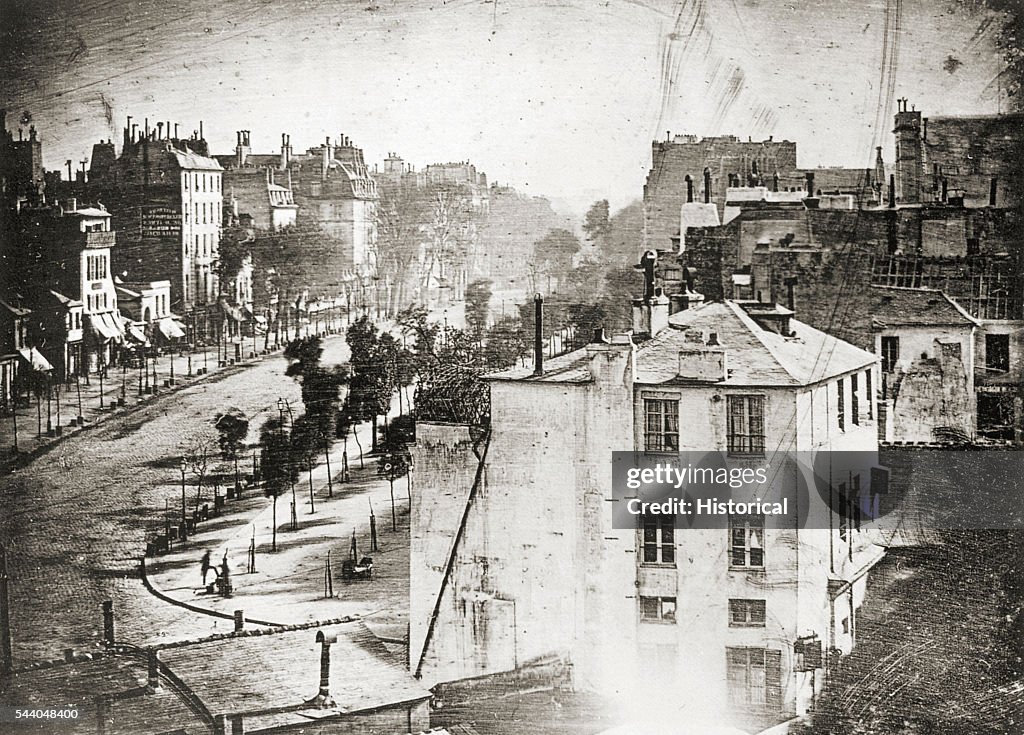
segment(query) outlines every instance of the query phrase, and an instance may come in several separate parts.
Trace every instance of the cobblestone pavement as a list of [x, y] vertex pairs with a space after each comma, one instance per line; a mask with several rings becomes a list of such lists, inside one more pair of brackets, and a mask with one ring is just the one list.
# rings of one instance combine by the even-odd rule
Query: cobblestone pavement
[[[59, 657], [64, 648], [87, 650], [97, 647], [102, 637], [102, 601], [113, 600], [118, 639], [138, 644], [223, 631], [226, 622], [171, 606], [146, 591], [139, 576], [139, 561], [147, 540], [163, 530], [165, 503], [181, 505], [179, 462], [185, 442], [199, 433], [213, 434], [212, 419], [217, 412], [235, 406], [250, 416], [252, 440], [264, 419], [277, 415], [276, 399], [283, 397], [301, 407], [298, 383], [284, 376], [286, 361], [277, 354], [250, 366], [231, 368], [175, 391], [165, 393], [132, 410], [108, 416], [102, 424], [58, 442], [26, 466], [0, 479], [0, 540], [7, 545], [11, 592], [11, 616], [16, 667], [35, 660]], [[342, 335], [326, 340], [325, 362], [342, 361], [346, 349]]]

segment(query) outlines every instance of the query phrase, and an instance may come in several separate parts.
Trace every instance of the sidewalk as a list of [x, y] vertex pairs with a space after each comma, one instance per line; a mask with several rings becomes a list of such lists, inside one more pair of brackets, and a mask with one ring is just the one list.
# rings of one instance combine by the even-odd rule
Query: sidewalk
[[[365, 457], [361, 469], [355, 440], [349, 439], [350, 483], [341, 482], [343, 443], [337, 442], [329, 453], [334, 497], [328, 497], [327, 466], [323, 462], [312, 470], [315, 512], [310, 512], [309, 473], [302, 473], [295, 487], [297, 529], [292, 529], [290, 491], [277, 499], [277, 552], [271, 551], [273, 506], [260, 487], [246, 489], [241, 500], [227, 500], [222, 515], [201, 523], [185, 543], [175, 543], [170, 552], [147, 559], [147, 580], [160, 593], [178, 602], [229, 615], [243, 609], [245, 617], [285, 625], [350, 616], [361, 616], [383, 639], [404, 640], [408, 620], [409, 532], [407, 477], [396, 480], [394, 491], [397, 530], [393, 530], [389, 482], [376, 476], [377, 457]], [[200, 560], [207, 549], [211, 554], [210, 563], [219, 569], [226, 552], [233, 592], [230, 598], [208, 593], [203, 585]], [[374, 564], [372, 580], [342, 580], [342, 562], [349, 557], [353, 531], [357, 539], [358, 557], [372, 556]], [[376, 524], [378, 550], [371, 550], [370, 517], [371, 502]], [[368, 451], [371, 427], [359, 425], [360, 442]], [[254, 540], [256, 573], [248, 572], [248, 553]], [[328, 555], [331, 563], [331, 589], [324, 589]], [[205, 580], [211, 584], [217, 575], [211, 570]]]
[[[44, 396], [37, 402], [33, 396], [28, 406], [20, 406], [15, 413], [0, 414], [0, 468], [13, 463], [60, 439], [76, 432], [82, 427], [94, 424], [105, 416], [130, 410], [154, 396], [217, 374], [240, 365], [251, 364], [262, 358], [263, 338], [259, 337], [256, 344], [259, 349], [255, 358], [248, 357], [252, 352], [252, 338], [242, 343], [243, 359], [233, 365], [230, 361], [220, 367], [217, 359], [218, 351], [215, 345], [193, 351], [190, 360], [188, 354], [160, 355], [154, 363], [150, 363], [148, 381], [143, 374], [140, 388], [140, 369], [121, 366], [111, 367], [102, 381], [96, 373], [69, 385], [62, 382], [53, 383], [50, 401]], [[284, 348], [273, 349], [273, 334], [269, 354], [277, 354]], [[18, 439], [15, 443], [15, 424]], [[13, 453], [16, 442], [18, 453]]]

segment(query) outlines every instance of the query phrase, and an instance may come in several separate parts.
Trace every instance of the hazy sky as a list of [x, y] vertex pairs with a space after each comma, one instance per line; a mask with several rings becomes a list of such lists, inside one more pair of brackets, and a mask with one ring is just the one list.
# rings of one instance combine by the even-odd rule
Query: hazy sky
[[980, 13], [967, 13], [970, 0], [533, 0], [324, 0], [320, 2], [287, 0], [1, 0], [0, 95], [12, 128], [23, 111], [29, 111], [43, 141], [46, 166], [61, 169], [66, 158], [81, 160], [100, 137], [119, 140], [126, 115], [179, 122], [189, 132], [202, 120], [214, 153], [230, 153], [237, 129], [250, 129], [255, 152], [275, 152], [284, 131], [301, 150], [344, 132], [363, 148], [370, 164], [394, 150], [418, 167], [430, 162], [471, 159], [494, 180], [577, 203], [608, 195], [615, 207], [641, 196], [653, 138], [680, 132], [796, 139], [801, 164], [871, 165], [874, 145], [889, 142], [892, 97], [906, 97], [927, 115], [997, 112], [1000, 60], [992, 45], [998, 25]]

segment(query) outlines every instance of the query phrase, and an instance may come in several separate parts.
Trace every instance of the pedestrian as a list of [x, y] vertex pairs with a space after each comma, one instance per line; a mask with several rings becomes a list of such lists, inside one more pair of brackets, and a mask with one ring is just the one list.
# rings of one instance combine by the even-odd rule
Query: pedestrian
[[207, 574], [212, 567], [210, 562], [211, 554], [209, 550], [206, 550], [201, 560], [202, 581], [202, 585], [206, 587], [206, 578]]

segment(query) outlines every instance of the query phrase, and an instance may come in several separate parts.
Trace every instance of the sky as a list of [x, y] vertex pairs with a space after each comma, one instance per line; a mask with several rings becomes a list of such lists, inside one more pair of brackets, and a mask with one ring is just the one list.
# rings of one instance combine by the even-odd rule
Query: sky
[[345, 133], [363, 148], [370, 165], [394, 151], [419, 168], [431, 162], [471, 160], [491, 179], [576, 208], [601, 197], [618, 207], [641, 197], [653, 139], [682, 133], [796, 140], [800, 165], [872, 166], [875, 145], [884, 145], [890, 161], [893, 99], [905, 97], [927, 115], [996, 113], [1007, 106], [998, 81], [1002, 65], [993, 43], [999, 22], [979, 9], [975, 0], [216, 0], [0, 0], [0, 104], [7, 109], [10, 130], [27, 111], [43, 142], [46, 168], [63, 169], [66, 158], [81, 162], [100, 138], [120, 142], [125, 118], [178, 121], [182, 132], [198, 128], [201, 119], [213, 153], [231, 153], [237, 129], [250, 129], [254, 152], [275, 152], [285, 131], [298, 151]]

